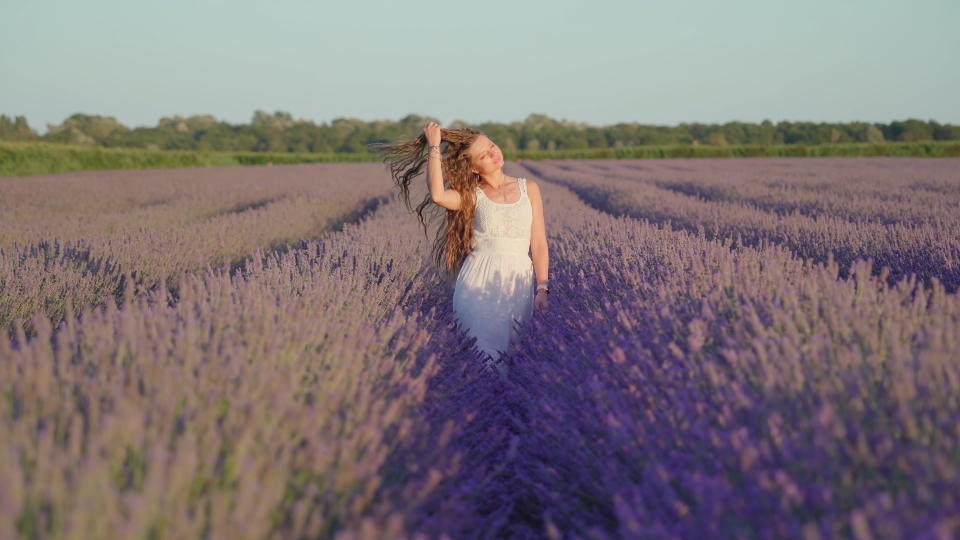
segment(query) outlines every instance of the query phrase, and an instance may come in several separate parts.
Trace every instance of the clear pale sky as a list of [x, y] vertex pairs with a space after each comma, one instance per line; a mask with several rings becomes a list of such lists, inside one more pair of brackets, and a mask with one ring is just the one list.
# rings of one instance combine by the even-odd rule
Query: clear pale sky
[[339, 1], [275, 0], [263, 3], [244, 0], [0, 0], [0, 113], [25, 116], [40, 131], [76, 112], [113, 116], [128, 126], [155, 125], [161, 116], [207, 114], [233, 122], [248, 122], [256, 109], [289, 111], [294, 117], [320, 122], [342, 117], [395, 120], [410, 113], [471, 122], [521, 120], [531, 113], [600, 125], [627, 122], [662, 124], [739, 121], [888, 121], [912, 117], [960, 124], [960, 0], [659, 1], [595, 0], [510, 1], [344, 0]]

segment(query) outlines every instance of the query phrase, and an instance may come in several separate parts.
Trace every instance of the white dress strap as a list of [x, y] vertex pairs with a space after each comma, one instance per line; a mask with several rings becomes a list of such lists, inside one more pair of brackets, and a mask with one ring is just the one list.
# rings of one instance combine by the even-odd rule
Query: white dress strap
[[526, 188], [526, 179], [524, 178], [518, 178], [518, 186], [521, 193], [525, 195], [527, 191]]

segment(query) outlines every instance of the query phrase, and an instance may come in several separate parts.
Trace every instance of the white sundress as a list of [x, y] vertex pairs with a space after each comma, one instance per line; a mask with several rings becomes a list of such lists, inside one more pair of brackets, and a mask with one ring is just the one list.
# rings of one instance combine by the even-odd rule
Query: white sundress
[[476, 338], [476, 346], [493, 360], [497, 360], [502, 352], [511, 353], [513, 349], [512, 340], [517, 333], [513, 321], [524, 322], [532, 315], [534, 294], [535, 276], [529, 252], [532, 220], [532, 208], [527, 193], [525, 178], [518, 178], [520, 197], [515, 203], [495, 204], [477, 187], [471, 252], [466, 258], [457, 279], [453, 297], [453, 308], [460, 324], [469, 336]]

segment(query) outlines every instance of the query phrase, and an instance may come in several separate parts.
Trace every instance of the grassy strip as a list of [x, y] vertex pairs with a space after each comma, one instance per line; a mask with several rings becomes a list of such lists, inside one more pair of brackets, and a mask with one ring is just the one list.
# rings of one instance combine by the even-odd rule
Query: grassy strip
[[58, 145], [43, 143], [24, 143], [0, 142], [0, 176], [24, 176], [90, 170], [210, 167], [246, 165], [264, 165], [271, 161], [275, 164], [329, 162], [362, 162], [377, 161], [373, 154], [323, 154], [254, 152], [159, 151], [142, 149], [110, 148]]
[[[368, 162], [377, 161], [375, 154], [361, 153], [306, 153], [163, 151], [137, 149], [72, 146], [41, 143], [0, 142], [0, 176], [23, 176], [87, 170], [202, 167], [299, 163], [338, 162]], [[698, 146], [686, 145], [544, 151], [505, 151], [505, 158], [513, 159], [545, 160], [550, 159], [652, 159], [675, 158], [762, 157], [818, 157], [831, 156], [854, 157], [864, 156], [937, 157], [960, 157], [960, 142], [943, 142], [807, 145], [780, 145]]]
[[703, 145], [643, 146], [618, 148], [542, 151], [521, 151], [505, 152], [507, 159], [528, 159], [532, 160], [563, 159], [644, 159], [689, 158], [752, 157], [824, 157], [828, 156], [849, 157], [960, 157], [960, 142], [952, 141], [942, 142], [833, 144], [825, 145], [773, 145], [769, 146], [757, 145], [711, 146]]

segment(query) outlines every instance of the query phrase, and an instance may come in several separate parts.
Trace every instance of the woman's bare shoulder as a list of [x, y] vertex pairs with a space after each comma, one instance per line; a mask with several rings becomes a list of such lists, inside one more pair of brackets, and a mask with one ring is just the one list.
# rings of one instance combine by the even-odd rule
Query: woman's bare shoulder
[[539, 193], [539, 187], [535, 181], [533, 179], [525, 178], [524, 181], [528, 191], [532, 191], [537, 193], [538, 195]]

